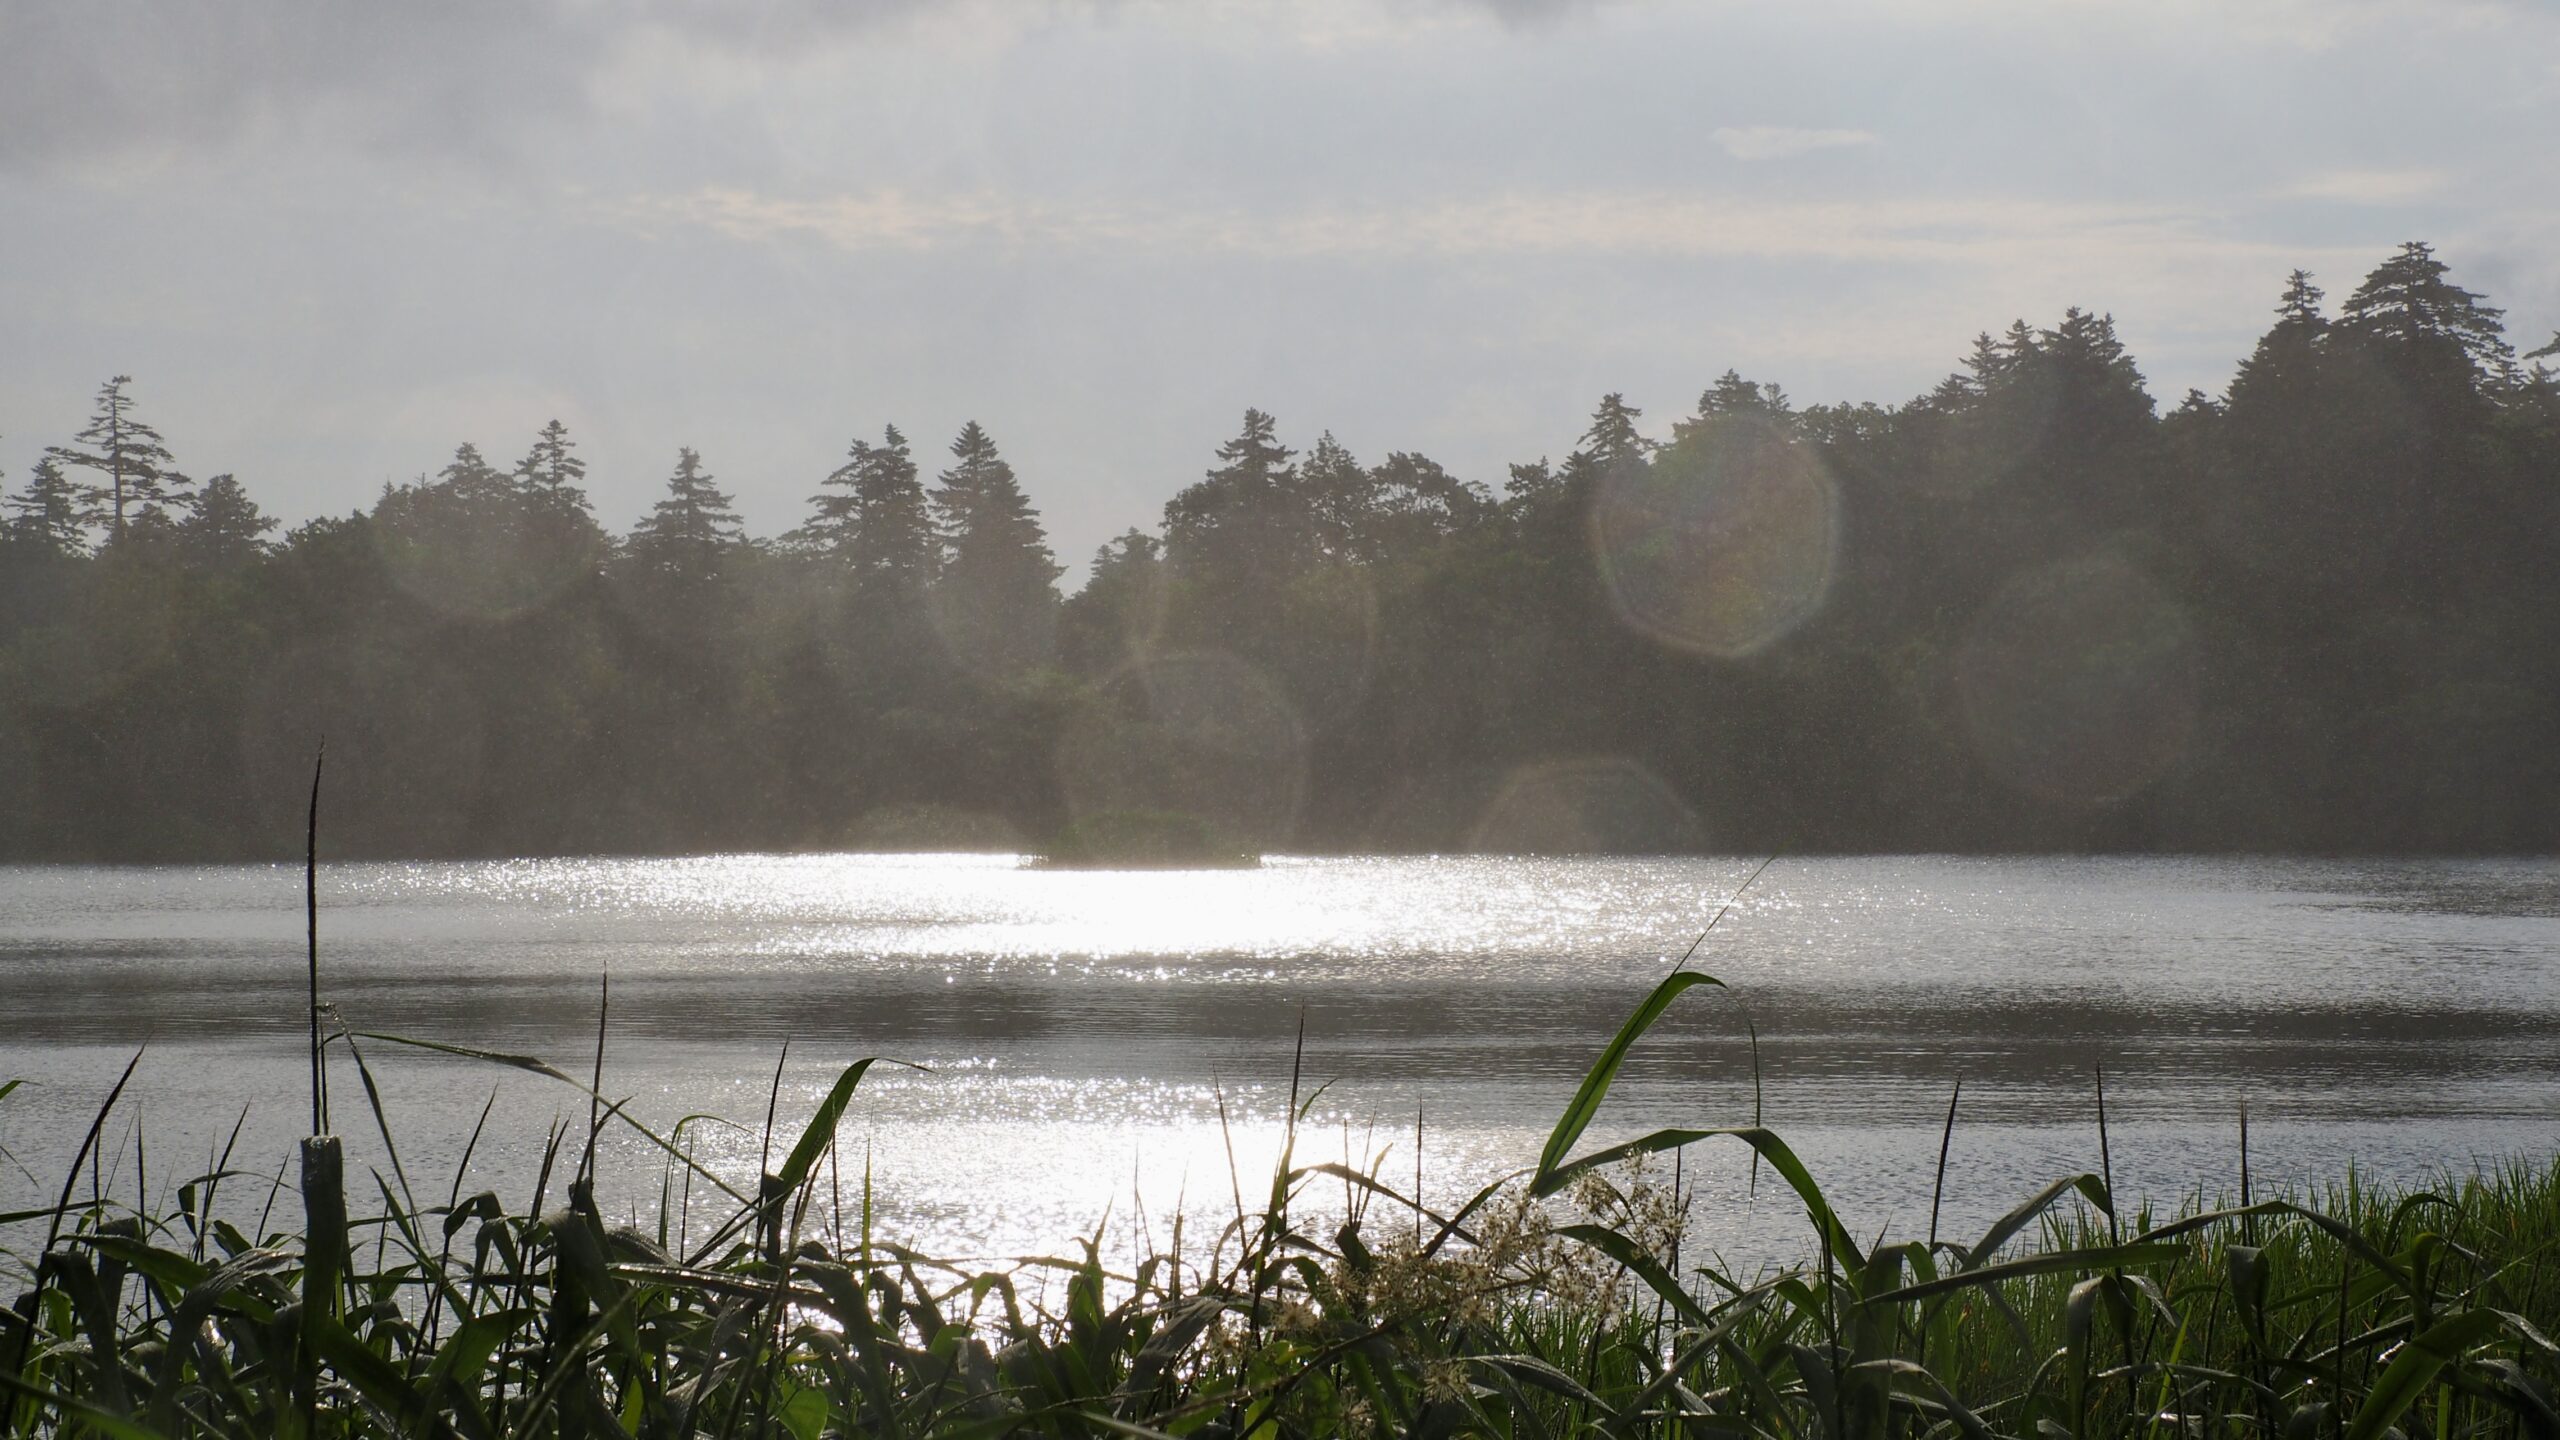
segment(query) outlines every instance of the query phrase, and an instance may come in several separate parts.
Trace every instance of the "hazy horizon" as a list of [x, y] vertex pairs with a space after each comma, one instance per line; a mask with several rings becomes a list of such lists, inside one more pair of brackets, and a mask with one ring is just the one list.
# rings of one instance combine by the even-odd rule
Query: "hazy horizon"
[[926, 456], [972, 417], [1004, 445], [1070, 567], [1198, 477], [1247, 405], [1276, 413], [1293, 446], [1329, 430], [1365, 460], [1412, 449], [1498, 489], [1506, 464], [1569, 452], [1596, 395], [1621, 390], [1664, 429], [1727, 367], [1809, 402], [1907, 401], [1954, 369], [1976, 332], [2081, 306], [2111, 313], [2164, 410], [2189, 386], [2220, 392], [2298, 265], [2339, 294], [2401, 240], [2431, 239], [2462, 282], [2496, 297], [2523, 349], [2560, 325], [2560, 258], [2547, 243], [2560, 184], [2560, 13], [2527, 4], [1959, 5], [1900, 0], [1791, 9], [1729, 4], [870, 5], [843, 13], [779, 3], [745, 17], [690, 4], [343, 14], [276, 0], [222, 13], [38, 4], [0, 17], [0, 202], [17, 259], [1, 276], [0, 463], [12, 485], [76, 427], [101, 379], [121, 372], [191, 474], [231, 471], [287, 523], [370, 507], [383, 485], [434, 472], [463, 440], [510, 458], [552, 417], [580, 438], [599, 519], [619, 531], [655, 500], [679, 445], [700, 449], [757, 534], [789, 529], [853, 436], [898, 423]]

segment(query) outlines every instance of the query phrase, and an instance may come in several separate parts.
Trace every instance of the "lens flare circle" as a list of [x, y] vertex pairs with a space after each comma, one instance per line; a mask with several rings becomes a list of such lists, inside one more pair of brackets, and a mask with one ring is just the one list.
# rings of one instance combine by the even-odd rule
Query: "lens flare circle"
[[1706, 836], [1695, 812], [1652, 771], [1636, 761], [1621, 757], [1595, 757], [1541, 762], [1513, 770], [1471, 831], [1467, 848], [1478, 852], [1520, 854], [1655, 854], [1692, 852], [1702, 847]]
[[1818, 614], [1828, 598], [1839, 554], [1841, 519], [1837, 487], [1818, 455], [1768, 419], [1738, 415], [1710, 420], [1648, 463], [1618, 465], [1600, 477], [1589, 514], [1591, 543], [1604, 588], [1621, 622], [1666, 646], [1716, 658], [1740, 658], [1765, 649]]

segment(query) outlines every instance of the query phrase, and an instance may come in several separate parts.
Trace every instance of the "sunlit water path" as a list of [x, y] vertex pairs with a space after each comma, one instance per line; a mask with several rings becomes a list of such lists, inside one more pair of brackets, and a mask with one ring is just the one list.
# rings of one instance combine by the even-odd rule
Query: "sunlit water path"
[[[870, 1080], [845, 1127], [848, 1205], [867, 1154], [882, 1231], [955, 1253], [1045, 1251], [1105, 1219], [1123, 1246], [1176, 1209], [1222, 1221], [1270, 1163], [1303, 1021], [1305, 1087], [1326, 1084], [1302, 1157], [1352, 1149], [1409, 1183], [1420, 1114], [1424, 1189], [1439, 1203], [1530, 1159], [1593, 1054], [1753, 867], [1744, 859], [1278, 859], [1259, 871], [1163, 874], [1040, 873], [999, 857], [744, 857], [328, 866], [322, 880], [325, 991], [353, 1028], [591, 1064], [599, 975], [613, 981], [605, 1088], [658, 1126], [707, 1111], [747, 1127], [694, 1129], [703, 1156], [724, 1173], [752, 1176], [773, 1068], [787, 1038], [779, 1127], [788, 1136], [844, 1063], [877, 1054], [928, 1066]], [[2249, 1099], [2255, 1170], [2270, 1179], [2362, 1171], [2403, 1178], [2560, 1142], [2560, 862], [1930, 859], [1781, 860], [1733, 908], [1694, 961], [1733, 987], [1693, 993], [1641, 1049], [1592, 1138], [1750, 1119], [1755, 1099], [1746, 1018], [1757, 1028], [1765, 1119], [1792, 1139], [1859, 1230], [1923, 1229], [1948, 1087], [1964, 1078], [1946, 1205], [1950, 1229], [1974, 1229], [2046, 1178], [2099, 1165], [2091, 1067], [2105, 1064], [2114, 1163], [2125, 1188], [2163, 1197], [2235, 1183], [2237, 1105]], [[97, 1104], [137, 1046], [150, 1047], [131, 1087], [154, 1191], [202, 1165], [245, 1107], [244, 1163], [270, 1169], [306, 1125], [298, 869], [0, 868], [0, 1076], [29, 1082], [0, 1104], [0, 1212], [47, 1200]], [[370, 1043], [402, 1154], [422, 1201], [437, 1202], [492, 1087], [500, 1099], [464, 1188], [528, 1192], [547, 1126], [586, 1111], [574, 1092], [514, 1070]], [[1709, 1151], [1691, 1166], [1705, 1243], [1745, 1257], [1790, 1249], [1800, 1222], [1764, 1177], [1755, 1199], [1739, 1152]], [[612, 1147], [622, 1205], [654, 1206], [657, 1166], [628, 1138]], [[378, 1155], [354, 1073], [339, 1066], [335, 1126]], [[132, 1130], [110, 1127], [122, 1185], [132, 1185]]]

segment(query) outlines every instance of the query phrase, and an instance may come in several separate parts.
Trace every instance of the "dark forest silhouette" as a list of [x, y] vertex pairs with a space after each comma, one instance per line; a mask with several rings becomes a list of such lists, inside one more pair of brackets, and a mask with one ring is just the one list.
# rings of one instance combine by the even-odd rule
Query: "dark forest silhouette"
[[2499, 316], [2414, 243], [2381, 264], [2335, 311], [2299, 272], [2223, 398], [2192, 392], [2162, 415], [2107, 317], [2082, 311], [1980, 338], [1956, 374], [1909, 404], [1793, 406], [1777, 387], [1726, 374], [1666, 428], [1610, 394], [1562, 461], [1515, 465], [1500, 493], [1405, 451], [1365, 464], [1326, 435], [1295, 451], [1257, 410], [1161, 519], [1105, 545], [1070, 598], [1023, 484], [975, 422], [938, 454], [888, 427], [814, 482], [806, 523], [773, 541], [749, 539], [705, 457], [680, 450], [657, 506], [624, 538], [598, 527], [572, 437], [555, 421], [511, 467], [464, 444], [440, 472], [279, 536], [233, 476], [190, 479], [117, 377], [86, 424], [10, 489], [0, 550], [0, 858], [57, 860], [265, 858], [298, 843], [295, 797], [319, 735], [331, 747], [333, 849], [377, 856], [1039, 845], [1081, 820], [1188, 816], [1228, 843], [1278, 849], [2554, 851], [2560, 838], [2560, 377], [2504, 341]]

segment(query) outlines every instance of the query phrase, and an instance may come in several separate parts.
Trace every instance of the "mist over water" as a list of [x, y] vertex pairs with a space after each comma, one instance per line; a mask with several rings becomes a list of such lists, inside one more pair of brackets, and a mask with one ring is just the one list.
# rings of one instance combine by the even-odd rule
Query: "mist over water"
[[[844, 1063], [877, 1054], [929, 1068], [874, 1072], [851, 1112], [838, 1191], [855, 1207], [867, 1154], [882, 1232], [973, 1255], [1051, 1248], [1105, 1219], [1120, 1246], [1180, 1209], [1215, 1226], [1276, 1153], [1303, 1019], [1302, 1094], [1322, 1086], [1299, 1160], [1349, 1153], [1409, 1183], [1419, 1114], [1424, 1190], [1439, 1204], [1532, 1159], [1555, 1115], [1608, 1035], [1705, 927], [1755, 862], [1728, 859], [1278, 858], [1256, 871], [1115, 874], [1026, 871], [1010, 856], [828, 856], [335, 865], [322, 874], [324, 993], [351, 1029], [540, 1056], [581, 1075], [592, 1061], [599, 975], [613, 980], [604, 1090], [661, 1131], [693, 1113], [739, 1122], [689, 1128], [703, 1159], [735, 1182], [753, 1179], [774, 1064], [788, 1040], [776, 1126], [786, 1142]], [[2161, 1198], [2237, 1185], [2236, 1108], [2245, 1094], [2261, 1183], [2345, 1170], [2406, 1179], [2560, 1139], [2560, 862], [1916, 858], [1781, 860], [1732, 908], [1694, 960], [1731, 988], [1693, 993], [1638, 1049], [1590, 1144], [1660, 1126], [1744, 1123], [1754, 1114], [1750, 1021], [1757, 1029], [1764, 1117], [1800, 1149], [1856, 1229], [1921, 1231], [1949, 1086], [1965, 1080], [1946, 1205], [1950, 1230], [1974, 1229], [2049, 1177], [2099, 1166], [2091, 1067], [2105, 1064], [2113, 1159], [2124, 1188]], [[52, 1189], [96, 1106], [136, 1047], [149, 1047], [108, 1138], [113, 1185], [133, 1185], [136, 1115], [155, 1192], [201, 1169], [246, 1108], [238, 1165], [263, 1173], [305, 1125], [299, 873], [290, 867], [135, 868], [0, 869], [0, 1075], [29, 1082], [0, 1107], [0, 1210]], [[434, 1204], [494, 1087], [499, 1099], [462, 1190], [529, 1195], [549, 1124], [585, 1121], [582, 1096], [521, 1071], [365, 1040], [412, 1184]], [[1741, 1154], [1708, 1148], [1690, 1163], [1706, 1244], [1742, 1257], [1790, 1252], [1802, 1224], [1764, 1174], [1755, 1197]], [[608, 1210], [657, 1205], [659, 1161], [627, 1132], [612, 1141]], [[341, 1055], [332, 1076], [335, 1128], [380, 1164], [358, 1077]]]

